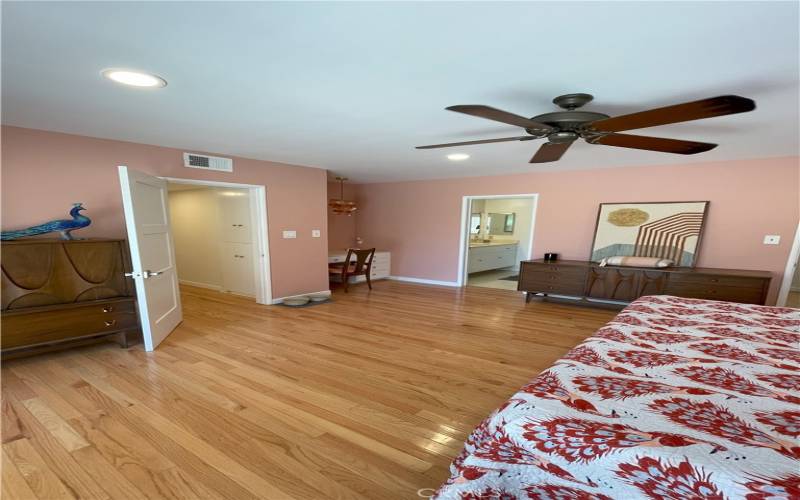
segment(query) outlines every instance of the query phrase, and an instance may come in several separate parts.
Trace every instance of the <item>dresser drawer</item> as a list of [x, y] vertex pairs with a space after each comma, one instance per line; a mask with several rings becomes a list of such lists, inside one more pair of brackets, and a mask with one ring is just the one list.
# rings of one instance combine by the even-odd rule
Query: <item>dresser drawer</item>
[[709, 274], [685, 273], [671, 273], [668, 281], [670, 284], [689, 285], [716, 286], [744, 287], [761, 289], [764, 284], [764, 279], [742, 276], [713, 275]]
[[568, 266], [523, 262], [522, 264], [518, 289], [522, 291], [565, 294], [570, 295], [583, 295], [585, 287], [588, 269], [584, 267]]
[[130, 299], [96, 302], [85, 305], [74, 305], [25, 311], [4, 313], [2, 319], [1, 341], [3, 350], [17, 347], [28, 346], [63, 341], [69, 339], [119, 331], [136, 327], [138, 323], [134, 300]]
[[710, 283], [705, 284], [693, 282], [668, 282], [664, 293], [681, 297], [716, 300], [743, 303], [763, 304], [764, 300], [764, 295], [763, 282], [754, 283], [749, 286], [729, 286]]
[[584, 283], [587, 277], [588, 269], [584, 267], [570, 266], [561, 266], [553, 264], [543, 264], [523, 262], [521, 268], [521, 280], [525, 279], [529, 279], [533, 281], [550, 281], [557, 280], [563, 282], [579, 282]]

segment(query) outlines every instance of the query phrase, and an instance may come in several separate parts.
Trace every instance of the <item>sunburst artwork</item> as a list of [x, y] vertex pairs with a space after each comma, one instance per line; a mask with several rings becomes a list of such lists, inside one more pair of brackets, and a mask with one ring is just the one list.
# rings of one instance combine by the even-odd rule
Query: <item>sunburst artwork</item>
[[696, 262], [698, 250], [709, 202], [705, 201], [696, 202], [649, 202], [627, 203], [604, 203], [600, 204], [590, 260], [599, 261], [606, 257], [621, 256], [651, 257], [671, 260], [678, 266], [693, 267]]

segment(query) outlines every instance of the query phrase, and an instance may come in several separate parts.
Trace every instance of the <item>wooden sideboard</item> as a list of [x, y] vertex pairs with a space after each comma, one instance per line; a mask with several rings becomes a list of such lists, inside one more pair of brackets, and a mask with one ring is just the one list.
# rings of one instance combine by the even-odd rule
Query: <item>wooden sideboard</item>
[[74, 344], [87, 343], [112, 334], [123, 346], [127, 346], [127, 334], [139, 329], [132, 282], [123, 275], [128, 267], [125, 240], [35, 240], [4, 241], [0, 247], [2, 254], [2, 308], [0, 312], [2, 355], [6, 358], [30, 352], [38, 352]]
[[526, 292], [526, 300], [530, 300], [533, 294], [570, 296], [592, 299], [629, 302], [641, 296], [663, 294], [690, 298], [707, 299], [764, 305], [771, 280], [771, 273], [764, 271], [677, 267], [663, 268], [648, 268], [609, 266], [601, 267], [595, 262], [567, 260], [552, 261], [534, 260], [521, 262], [518, 290]]

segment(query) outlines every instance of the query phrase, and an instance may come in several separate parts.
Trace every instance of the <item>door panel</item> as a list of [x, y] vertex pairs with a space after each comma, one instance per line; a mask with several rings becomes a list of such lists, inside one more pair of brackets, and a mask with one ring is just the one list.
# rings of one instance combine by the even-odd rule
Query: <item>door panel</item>
[[220, 202], [222, 226], [222, 236], [224, 241], [244, 243], [251, 243], [251, 234], [252, 228], [251, 223], [250, 204], [249, 193], [243, 190], [220, 193]]
[[252, 245], [247, 243], [239, 243], [229, 242], [225, 244], [223, 260], [223, 285], [226, 290], [238, 294], [250, 296], [255, 296], [255, 281], [252, 250]]
[[120, 165], [119, 173], [123, 205], [133, 270], [132, 274], [135, 284], [145, 349], [151, 352], [182, 321], [182, 311], [175, 263], [174, 246], [170, 226], [166, 181]]

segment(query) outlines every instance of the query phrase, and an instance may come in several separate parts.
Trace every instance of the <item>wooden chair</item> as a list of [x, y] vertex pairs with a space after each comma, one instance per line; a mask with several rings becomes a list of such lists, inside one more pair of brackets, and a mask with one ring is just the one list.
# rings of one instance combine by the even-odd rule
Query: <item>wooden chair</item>
[[346, 259], [340, 263], [333, 263], [329, 264], [329, 277], [333, 277], [340, 276], [346, 293], [348, 290], [349, 278], [352, 276], [364, 275], [370, 290], [372, 289], [371, 280], [370, 276], [372, 263], [375, 251], [375, 248], [367, 249], [357, 249], [349, 248], [347, 254]]

